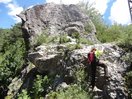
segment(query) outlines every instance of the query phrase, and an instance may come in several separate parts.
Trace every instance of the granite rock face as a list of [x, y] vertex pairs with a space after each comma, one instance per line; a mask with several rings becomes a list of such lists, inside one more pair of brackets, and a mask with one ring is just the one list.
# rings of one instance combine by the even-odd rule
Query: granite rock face
[[[65, 46], [55, 45], [50, 46], [50, 49], [49, 46], [39, 46], [37, 51], [29, 54], [29, 60], [36, 66], [37, 66], [38, 71], [42, 73], [46, 71], [45, 70], [53, 73], [61, 73], [59, 72], [63, 70], [65, 71], [69, 70], [68, 74], [69, 73], [70, 73], [70, 69], [72, 69], [75, 65], [77, 61], [81, 66], [82, 64], [81, 61], [83, 58], [83, 56], [87, 56], [87, 53], [92, 49], [90, 48], [95, 47], [98, 49], [104, 49], [104, 53], [102, 56], [100, 61], [107, 65], [108, 69], [108, 74], [110, 77], [111, 78], [107, 79], [105, 77], [103, 68], [99, 67], [97, 67], [97, 76], [96, 87], [102, 91], [100, 93], [95, 91], [96, 94], [98, 98], [100, 97], [104, 99], [126, 99], [127, 97], [127, 92], [125, 86], [125, 80], [123, 76], [127, 68], [127, 66], [123, 60], [122, 61], [121, 56], [124, 51], [114, 44], [98, 44], [94, 45], [88, 46], [83, 46], [83, 48], [74, 50], [73, 52], [69, 54], [70, 58], [69, 57], [67, 64], [66, 62], [66, 67], [61, 64], [60, 65], [61, 61], [59, 61], [64, 59], [63, 54], [60, 54], [57, 50], [57, 48], [61, 48], [65, 49]], [[83, 64], [84, 67], [86, 65], [84, 64]], [[71, 68], [69, 69], [67, 68]], [[72, 74], [71, 76], [73, 76]]]
[[66, 5], [60, 4], [62, 5], [52, 3], [48, 3], [50, 4], [38, 5], [33, 7], [26, 10], [22, 12], [18, 15], [21, 18], [22, 22], [22, 27], [24, 31], [26, 36], [28, 35], [30, 40], [30, 43], [33, 43], [35, 37], [42, 34], [43, 33], [45, 33], [49, 35], [55, 35], [68, 33], [66, 34], [71, 35], [71, 33], [76, 32], [80, 33], [81, 36], [86, 31], [85, 27], [87, 26], [91, 35], [90, 36], [90, 40], [91, 40], [96, 43], [98, 42], [97, 38], [94, 36], [96, 32], [95, 26], [94, 25], [90, 19], [88, 15], [84, 14], [82, 10], [80, 9], [75, 5]]
[[[91, 48], [95, 47], [100, 50], [104, 48], [104, 52], [100, 59], [107, 67], [108, 69], [108, 73], [109, 77], [107, 80], [105, 77], [105, 73], [103, 68], [98, 66], [97, 65], [96, 83], [95, 87], [96, 86], [98, 90], [93, 91], [95, 99], [127, 99], [127, 90], [125, 86], [125, 80], [124, 75], [128, 67], [128, 66], [122, 58], [122, 53], [124, 53], [124, 51], [116, 45], [114, 44], [106, 43], [108, 44], [97, 44], [88, 46], [84, 45], [83, 44], [81, 49], [77, 49], [70, 51], [68, 51], [65, 44], [60, 45], [54, 44], [47, 44], [36, 47], [35, 51], [28, 54], [28, 59], [35, 67], [29, 71], [25, 77], [23, 83], [21, 79], [13, 80], [9, 87], [8, 95], [12, 93], [10, 92], [14, 92], [15, 95], [22, 88], [31, 88], [34, 80], [34, 78], [37, 74], [41, 74], [42, 75], [46, 73], [48, 74], [46, 75], [58, 75], [61, 77], [56, 77], [53, 84], [53, 89], [60, 88], [60, 87], [62, 83], [66, 83], [67, 84], [66, 86], [70, 85], [69, 84], [74, 82], [74, 80], [76, 69], [80, 67], [80, 66], [85, 68], [86, 66], [90, 71], [89, 65], [88, 67], [87, 60], [83, 57], [87, 57], [87, 53], [91, 50]], [[16, 85], [18, 83], [22, 85], [23, 86], [12, 87], [12, 85]], [[91, 82], [87, 81], [88, 85]], [[89, 71], [85, 72], [88, 73], [88, 72]]]
[[[87, 57], [87, 53], [94, 47], [100, 50], [100, 49], [104, 49], [104, 53], [101, 58], [100, 61], [101, 61], [107, 65], [108, 69], [108, 75], [111, 77], [107, 79], [105, 77], [103, 68], [99, 67], [97, 67], [96, 87], [101, 90], [100, 91], [94, 90], [95, 94], [95, 99], [127, 99], [127, 92], [125, 86], [125, 81], [124, 74], [128, 66], [122, 58], [122, 53], [124, 53], [124, 51], [115, 44], [110, 43], [104, 44], [85, 45], [81, 44], [80, 43], [81, 47], [80, 49], [75, 49], [71, 51], [67, 50], [67, 46], [66, 43], [62, 44], [55, 44], [51, 43], [49, 44], [45, 44], [38, 46], [32, 51], [28, 53], [28, 59], [35, 67], [28, 73], [24, 80], [20, 89], [23, 87], [24, 88], [29, 88], [31, 87], [31, 83], [35, 77], [38, 73], [43, 75], [44, 73], [55, 75], [60, 75], [63, 77], [67, 77], [72, 79], [69, 80], [75, 80], [71, 77], [74, 77], [74, 70], [80, 66], [84, 67], [88, 66], [87, 62], [84, 58], [84, 56]], [[80, 34], [80, 36], [82, 36], [88, 39], [94, 43], [98, 43], [99, 42], [95, 36], [96, 30], [94, 25], [87, 15], [83, 13], [84, 12], [75, 5], [62, 5], [50, 3], [49, 4], [39, 5], [35, 6], [24, 11], [22, 13], [18, 15], [22, 20], [22, 28], [24, 32], [25, 41], [26, 43], [26, 39], [33, 46], [37, 36], [41, 36], [41, 34], [47, 34], [48, 36], [55, 35], [59, 36], [64, 34], [68, 34], [68, 36], [71, 40], [70, 44], [71, 43], [76, 43], [74, 38], [70, 37], [71, 34], [76, 32]], [[56, 78], [55, 82], [52, 86], [58, 86], [63, 83], [61, 81], [64, 81], [65, 86], [68, 86], [66, 81], [61, 78]], [[15, 88], [12, 88], [12, 84], [9, 89], [12, 89], [9, 93], [16, 90]], [[87, 31], [85, 27], [89, 26], [90, 27], [87, 29], [91, 31]], [[60, 82], [58, 84], [58, 79], [59, 79]], [[18, 82], [19, 84], [19, 80], [18, 78]], [[16, 83], [13, 84], [16, 85]], [[19, 88], [16, 89], [19, 90]], [[90, 32], [88, 33], [85, 32]]]

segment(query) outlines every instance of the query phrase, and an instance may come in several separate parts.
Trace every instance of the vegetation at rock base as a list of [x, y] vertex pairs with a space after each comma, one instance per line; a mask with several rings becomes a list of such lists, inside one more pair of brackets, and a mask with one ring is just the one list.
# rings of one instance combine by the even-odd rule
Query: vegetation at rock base
[[132, 98], [132, 82], [131, 84], [132, 78], [132, 71], [131, 71], [127, 73], [126, 78], [126, 86], [127, 84], [129, 98]]
[[2, 96], [6, 95], [7, 89], [8, 91], [8, 86], [11, 82], [14, 77], [20, 75], [20, 71], [22, 67], [23, 66], [25, 61], [24, 58], [26, 51], [25, 52], [24, 40], [22, 35], [21, 26], [20, 24], [17, 24], [10, 29], [0, 29], [0, 35], [1, 33], [0, 40], [0, 89], [1, 93], [0, 91], [0, 96]]
[[26, 90], [22, 90], [21, 94], [18, 95], [18, 99], [31, 99]]
[[[10, 29], [0, 29], [0, 35], [1, 33], [0, 40], [0, 94], [1, 98], [5, 97], [7, 95], [8, 87], [14, 77], [20, 77], [20, 72], [23, 67], [25, 63], [25, 54], [26, 54], [24, 38], [23, 38], [20, 24], [16, 24]], [[104, 23], [101, 16], [96, 9], [91, 6], [84, 4], [80, 4], [79, 6], [89, 15], [91, 19], [94, 23], [97, 31], [96, 37], [103, 43], [110, 42], [115, 42], [127, 52], [130, 54], [123, 58], [127, 61], [128, 65], [132, 65], [132, 25], [123, 26], [118, 24], [114, 24], [110, 26]], [[83, 77], [85, 77], [84, 69], [82, 68], [77, 68], [77, 71], [75, 72], [76, 84], [70, 85], [69, 86], [69, 87], [65, 89], [61, 89], [57, 91], [49, 91], [48, 96], [52, 99], [87, 99], [92, 97], [87, 93], [86, 87], [86, 83]], [[18, 94], [18, 99], [31, 99], [32, 97], [33, 96], [39, 99], [39, 98], [44, 97], [43, 94], [47, 93], [47, 90], [51, 85], [53, 78], [51, 77], [38, 75], [34, 82], [33, 88], [32, 89], [29, 93], [26, 89], [21, 91], [23, 92]], [[49, 37], [46, 35], [41, 35], [41, 36], [37, 38], [37, 42], [36, 44], [37, 46], [43, 44], [41, 43], [59, 42], [62, 44], [70, 41], [71, 40], [67, 38], [67, 35], [64, 35], [59, 38], [60, 37]], [[81, 48], [80, 44], [90, 44], [92, 43], [86, 40], [87, 39], [82, 38], [77, 34], [73, 34], [72, 37], [78, 40], [76, 45], [68, 45], [69, 49], [72, 49]], [[132, 78], [132, 69], [129, 69], [127, 73], [126, 74], [126, 85], [128, 89], [129, 94], [128, 92], [130, 98], [132, 98], [132, 82], [131, 84]], [[88, 32], [92, 30], [87, 27], [85, 27]]]
[[69, 87], [65, 89], [61, 89], [58, 91], [54, 92], [50, 92], [48, 95], [49, 99], [91, 99], [92, 98], [86, 91], [81, 88], [81, 86], [75, 85], [70, 85]]

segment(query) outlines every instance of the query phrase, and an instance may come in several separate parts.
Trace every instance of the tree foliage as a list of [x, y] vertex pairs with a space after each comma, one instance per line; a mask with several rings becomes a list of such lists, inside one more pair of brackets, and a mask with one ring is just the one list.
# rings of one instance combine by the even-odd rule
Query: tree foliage
[[20, 68], [21, 69], [24, 63], [25, 47], [24, 40], [22, 36], [22, 33], [20, 24], [17, 24], [10, 29], [0, 29], [0, 35], [1, 33], [0, 39], [0, 43], [1, 41], [0, 46], [0, 85], [6, 89], [1, 91], [7, 91], [7, 87], [13, 78], [17, 75], [18, 75], [17, 72]]
[[[111, 42], [116, 42], [118, 45], [119, 46], [123, 48], [128, 54], [129, 52], [129, 54], [125, 56], [125, 60], [128, 64], [129, 65], [132, 67], [132, 59], [131, 61], [132, 55], [132, 25], [122, 25], [114, 23], [115, 24], [109, 25], [105, 24], [102, 17], [98, 11], [88, 2], [86, 3], [82, 3], [79, 5], [83, 10], [90, 18], [94, 24], [96, 28], [97, 33], [96, 35], [100, 42], [101, 41], [102, 43]], [[132, 87], [131, 83], [132, 73], [132, 69], [131, 71], [130, 68], [126, 74], [126, 83], [128, 90], [130, 98], [132, 98]]]

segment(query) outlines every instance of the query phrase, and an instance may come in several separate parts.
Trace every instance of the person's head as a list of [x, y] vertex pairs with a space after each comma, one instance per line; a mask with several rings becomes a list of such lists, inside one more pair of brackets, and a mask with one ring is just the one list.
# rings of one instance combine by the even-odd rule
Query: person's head
[[96, 48], [92, 48], [91, 51], [91, 52], [95, 52], [96, 50]]

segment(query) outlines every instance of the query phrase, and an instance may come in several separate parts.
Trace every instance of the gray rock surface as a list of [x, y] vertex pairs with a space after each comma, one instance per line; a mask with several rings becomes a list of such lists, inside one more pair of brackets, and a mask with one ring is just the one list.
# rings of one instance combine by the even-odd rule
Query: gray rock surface
[[60, 65], [59, 65], [61, 58], [62, 60], [62, 56], [61, 52], [57, 51], [59, 50], [59, 48], [65, 49], [63, 47], [65, 46], [57, 45], [51, 45], [47, 44], [49, 45], [43, 45], [39, 46], [36, 48], [36, 52], [31, 53], [30, 52], [28, 56], [30, 61], [37, 67], [39, 72], [42, 73], [44, 73], [46, 71], [50, 71], [51, 74], [53, 72], [54, 73], [56, 69], [60, 70]]
[[[62, 5], [52, 3], [48, 3], [50, 4], [38, 5], [33, 7], [26, 10], [22, 12], [18, 15], [22, 20], [22, 26], [23, 30], [27, 31], [28, 35], [29, 35], [30, 43], [34, 43], [34, 39], [37, 35], [41, 35], [42, 33], [46, 33], [50, 35], [55, 35], [62, 34], [66, 33], [70, 35], [71, 33], [76, 32], [80, 33], [80, 35], [85, 32], [85, 28], [89, 23], [89, 28], [91, 28], [89, 32], [90, 32], [90, 40], [91, 40], [96, 43], [97, 42], [98, 42], [97, 38], [94, 36], [96, 32], [95, 26], [94, 25], [90, 19], [86, 14], [85, 15], [81, 9], [80, 9], [75, 5], [66, 5], [60, 4]], [[92, 36], [92, 40], [91, 38]]]
[[[102, 56], [100, 61], [102, 61], [107, 65], [108, 69], [108, 75], [111, 77], [107, 80], [104, 75], [104, 70], [98, 66], [97, 70], [96, 87], [101, 91], [95, 90], [94, 91], [95, 95], [95, 99], [126, 99], [127, 97], [127, 92], [125, 87], [125, 83], [124, 74], [127, 68], [125, 61], [123, 61], [122, 56], [123, 50], [117, 46], [116, 45], [116, 44], [109, 43], [107, 44], [97, 44], [89, 46], [84, 45], [80, 44], [82, 47], [81, 49], [77, 49], [69, 52], [66, 47], [68, 45], [64, 44], [63, 45], [51, 44], [47, 44], [36, 47], [34, 52], [29, 53], [28, 56], [29, 61], [34, 64], [36, 68], [32, 69], [27, 75], [23, 83], [21, 82], [23, 88], [31, 87], [31, 80], [33, 83], [33, 80], [38, 72], [41, 74], [47, 72], [51, 74], [57, 74], [61, 77], [59, 78], [55, 78], [58, 79], [54, 82], [53, 86], [60, 86], [64, 80], [61, 79], [62, 75], [67, 75], [67, 77], [71, 77], [73, 81], [72, 76], [74, 75], [73, 71], [75, 67], [82, 66], [86, 67], [86, 60], [84, 60], [84, 56], [87, 57], [87, 53], [91, 50], [91, 48], [95, 47], [98, 49], [104, 49], [104, 53]], [[62, 35], [66, 33], [70, 36], [72, 33], [77, 32], [82, 36], [83, 36], [88, 39], [94, 43], [97, 43], [98, 41], [95, 35], [96, 31], [94, 24], [92, 22], [87, 15], [82, 12], [76, 5], [62, 5], [50, 3], [51, 4], [38, 5], [28, 9], [24, 11], [20, 14], [18, 15], [22, 20], [22, 27], [25, 32], [24, 33], [24, 37], [28, 37], [26, 39], [33, 46], [37, 36], [39, 36], [42, 34], [48, 34], [49, 36], [54, 35]], [[17, 83], [14, 83], [9, 86], [11, 91], [9, 91], [9, 95], [10, 93], [11, 95], [12, 91], [19, 90], [19, 88], [12, 88], [12, 85], [16, 85]], [[85, 31], [85, 27], [89, 24], [91, 29], [91, 31], [85, 35], [86, 29]], [[72, 43], [76, 43], [74, 39], [70, 37]], [[61, 87], [67, 87], [67, 82], [64, 82], [64, 86]], [[18, 84], [21, 80], [17, 79]]]
[[[55, 77], [53, 85], [53, 89], [57, 90], [57, 88], [67, 87], [68, 86], [68, 82], [67, 81], [69, 80], [71, 83], [74, 82], [74, 72], [76, 72], [75, 70], [80, 66], [88, 66], [84, 63], [86, 63], [84, 56], [87, 57], [87, 53], [91, 50], [91, 48], [95, 47], [98, 49], [104, 49], [104, 52], [100, 60], [101, 61], [107, 65], [108, 69], [108, 75], [111, 77], [108, 79], [106, 79], [104, 74], [104, 70], [100, 67], [97, 67], [96, 85], [96, 89], [94, 91], [93, 89], [94, 97], [96, 99], [127, 99], [127, 91], [125, 85], [125, 81], [124, 74], [127, 68], [125, 61], [123, 61], [122, 57], [122, 53], [124, 53], [124, 51], [120, 48], [114, 44], [106, 43], [108, 44], [97, 44], [89, 46], [84, 45], [83, 44], [81, 49], [76, 49], [70, 52], [66, 49], [66, 45], [64, 43], [63, 45], [49, 44], [42, 45], [37, 47], [34, 52], [29, 53], [29, 59], [31, 63], [33, 63], [36, 68], [32, 67], [33, 68], [32, 70], [26, 72], [29, 72], [24, 79], [24, 81], [22, 81], [23, 77], [22, 79], [15, 78], [9, 86], [8, 96], [9, 95], [16, 95], [18, 91], [24, 88], [31, 88], [33, 83], [34, 78], [38, 72], [41, 74], [46, 74], [44, 73], [48, 72], [48, 74], [56, 75], [56, 74], [60, 76]], [[63, 85], [62, 83], [64, 83], [64, 87]], [[63, 80], [66, 79], [68, 79], [67, 80]], [[18, 86], [15, 85], [19, 84], [18, 85]], [[67, 78], [62, 78], [65, 77]], [[63, 87], [58, 87], [61, 86]]]
[[[101, 90], [102, 90], [101, 94], [95, 91], [96, 95], [100, 95], [97, 97], [100, 97], [106, 99], [126, 99], [127, 95], [127, 92], [125, 87], [125, 83], [124, 74], [127, 68], [127, 66], [123, 60], [121, 59], [121, 55], [123, 52], [124, 51], [114, 44], [98, 44], [94, 45], [88, 46], [83, 45], [82, 49], [77, 49], [73, 51], [70, 54], [70, 58], [66, 65], [66, 66], [70, 68], [75, 68], [71, 66], [76, 66], [72, 64], [75, 64], [77, 61], [80, 65], [83, 58], [83, 56], [87, 56], [87, 54], [91, 49], [91, 48], [95, 47], [98, 49], [104, 49], [104, 53], [101, 58], [101, 62], [102, 61], [107, 65], [108, 69], [108, 74], [110, 77], [109, 79], [105, 79], [104, 70], [101, 69], [103, 68], [98, 67], [97, 72], [98, 72], [97, 76], [96, 87]], [[56, 50], [60, 45], [54, 45], [50, 46], [51, 48], [48, 46], [42, 45], [44, 46], [40, 46], [36, 49], [40, 48], [37, 51], [29, 54], [29, 60], [37, 66], [39, 72], [45, 72], [45, 70], [47, 70], [51, 72], [57, 72], [66, 69], [64, 66], [60, 65], [59, 65], [60, 61], [62, 58], [62, 54]], [[64, 49], [65, 48], [63, 44], [63, 47], [62, 46], [60, 47]], [[58, 66], [60, 66], [60, 68], [56, 67]], [[72, 71], [71, 74], [72, 76]], [[37, 56], [36, 54], [37, 52]], [[48, 49], [50, 50], [47, 50]], [[57, 54], [58, 53], [60, 54]]]

